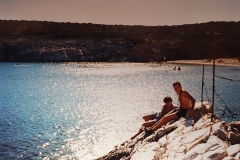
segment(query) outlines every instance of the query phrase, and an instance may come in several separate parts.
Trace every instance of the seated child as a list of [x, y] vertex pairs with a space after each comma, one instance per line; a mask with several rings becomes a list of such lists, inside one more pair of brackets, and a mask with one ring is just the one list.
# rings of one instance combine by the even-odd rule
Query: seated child
[[[165, 104], [162, 108], [162, 111], [157, 113], [144, 116], [143, 118], [145, 122], [141, 125], [145, 127], [150, 127], [152, 126], [158, 121], [165, 115], [174, 111], [174, 109], [179, 108], [175, 106], [173, 106], [172, 102], [172, 98], [170, 97], [165, 97], [163, 100]], [[130, 138], [133, 139], [139, 135], [141, 132], [142, 134], [142, 129], [140, 129], [138, 133], [132, 137]]]

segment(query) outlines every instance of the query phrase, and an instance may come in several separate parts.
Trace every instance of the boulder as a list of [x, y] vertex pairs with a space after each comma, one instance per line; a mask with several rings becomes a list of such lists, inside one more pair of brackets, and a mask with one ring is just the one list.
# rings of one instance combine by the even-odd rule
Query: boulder
[[215, 150], [216, 149], [221, 147], [226, 148], [228, 147], [228, 144], [220, 139], [216, 136], [212, 135], [213, 136], [210, 136], [206, 144], [205, 149], [207, 151]]
[[234, 132], [239, 134], [240, 132], [240, 122], [234, 121], [228, 124], [225, 124], [224, 127], [226, 131], [231, 132], [229, 131]]
[[229, 156], [222, 159], [223, 160], [234, 160], [234, 157]]
[[228, 156], [229, 156], [233, 157], [237, 155], [238, 152], [239, 154], [240, 150], [240, 144], [234, 144], [236, 145], [229, 146], [226, 150], [228, 154]]
[[229, 132], [228, 135], [228, 137], [232, 145], [235, 144], [240, 144], [240, 134], [235, 133], [233, 132]]
[[240, 122], [234, 121], [229, 124], [234, 132], [236, 132], [240, 133]]
[[[203, 105], [201, 106], [200, 104], [196, 104], [194, 110], [194, 117], [193, 119], [195, 123], [203, 116], [211, 112], [210, 110], [211, 106], [209, 105]], [[185, 117], [185, 119], [190, 119], [189, 115], [188, 113]]]
[[181, 153], [176, 153], [169, 155], [168, 158], [170, 160], [179, 160], [184, 158], [185, 154]]
[[186, 153], [185, 158], [184, 156], [183, 160], [188, 160], [197, 158], [198, 156], [204, 154], [205, 153], [205, 149], [206, 143], [203, 143], [199, 144], [194, 147]]
[[110, 152], [106, 155], [97, 159], [101, 160], [113, 160], [120, 159], [124, 157], [128, 157], [130, 154], [130, 149], [128, 150], [114, 150]]
[[240, 160], [240, 152], [238, 152], [234, 158], [234, 160]]
[[192, 159], [187, 159], [190, 160], [203, 160], [203, 159], [202, 155], [198, 155], [196, 158]]
[[215, 123], [211, 121], [211, 114], [206, 114], [206, 115], [202, 117], [202, 118], [197, 121], [197, 123], [195, 123], [193, 127], [197, 129], [205, 128], [209, 126], [211, 126]]
[[228, 155], [227, 152], [225, 148], [229, 147], [228, 146], [228, 144], [220, 139], [216, 136], [212, 135], [213, 136], [210, 136], [206, 144], [205, 149], [206, 153], [202, 154], [203, 159], [211, 159], [215, 160], [222, 159]]
[[156, 156], [157, 157], [158, 157], [162, 156], [164, 149], [159, 147], [159, 144], [157, 142], [153, 142], [151, 143], [147, 143], [144, 145], [138, 148], [138, 149], [135, 153], [131, 155], [130, 159], [133, 160], [146, 160], [146, 159], [150, 160], [154, 160]]
[[227, 153], [224, 147], [220, 146], [219, 148], [215, 148], [215, 150], [211, 150], [202, 155], [203, 159], [206, 160], [220, 160], [224, 158], [225, 157], [227, 157]]
[[226, 140], [227, 134], [227, 133], [224, 129], [224, 124], [226, 124], [226, 122], [224, 121], [222, 121], [217, 123], [213, 125], [212, 126], [212, 130], [211, 134], [216, 136], [223, 140]]
[[209, 135], [210, 135], [211, 127], [206, 127], [208, 128], [204, 128], [200, 130], [195, 130], [197, 131], [190, 132], [184, 135], [183, 139], [179, 142], [181, 143], [187, 147], [187, 150], [185, 151], [188, 151], [198, 144], [202, 142], [203, 142], [208, 139]]

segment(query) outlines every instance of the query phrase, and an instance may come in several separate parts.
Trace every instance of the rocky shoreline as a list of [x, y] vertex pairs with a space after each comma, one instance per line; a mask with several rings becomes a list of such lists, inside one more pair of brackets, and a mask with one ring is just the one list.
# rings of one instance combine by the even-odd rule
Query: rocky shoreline
[[23, 41], [19, 41], [0, 43], [0, 61], [14, 61], [37, 62], [93, 62], [100, 61], [98, 62], [105, 61], [122, 61], [131, 60], [131, 57], [126, 55], [126, 52], [134, 45], [129, 42], [118, 39], [104, 40], [100, 41], [86, 40], [47, 40], [49, 39], [43, 40], [42, 39], [38, 41], [34, 40], [29, 42]]
[[229, 123], [222, 121], [215, 115], [213, 116], [213, 120], [212, 122], [210, 110], [211, 106], [207, 105], [199, 106], [195, 107], [194, 116], [194, 120], [195, 124], [192, 126], [189, 119], [188, 115], [184, 118], [179, 119], [178, 121], [174, 121], [170, 122], [166, 125], [159, 129], [151, 135], [146, 137], [144, 132], [133, 140], [129, 140], [120, 145], [116, 146], [114, 150], [111, 151], [107, 154], [97, 159], [98, 160], [115, 160], [119, 159], [124, 160], [171, 160], [175, 159], [180, 160], [221, 160], [219, 159], [228, 160], [240, 160], [240, 122], [236, 121]]

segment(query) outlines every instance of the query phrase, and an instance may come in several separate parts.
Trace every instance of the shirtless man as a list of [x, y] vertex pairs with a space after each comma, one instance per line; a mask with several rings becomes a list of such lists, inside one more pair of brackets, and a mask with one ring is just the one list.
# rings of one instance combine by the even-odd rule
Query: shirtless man
[[145, 128], [145, 130], [148, 135], [155, 131], [167, 123], [172, 120], [178, 119], [182, 117], [185, 117], [186, 114], [189, 110], [189, 116], [193, 117], [194, 112], [195, 100], [187, 91], [182, 90], [182, 87], [180, 83], [178, 82], [174, 82], [173, 85], [173, 87], [175, 91], [178, 95], [178, 97], [180, 104], [180, 108], [176, 111], [168, 114], [162, 117], [157, 123], [152, 126], [148, 128]]
[[[165, 97], [163, 100], [165, 104], [162, 108], [161, 112], [157, 113], [144, 116], [143, 118], [145, 122], [145, 123], [142, 124], [142, 126], [147, 127], [153, 126], [158, 121], [165, 115], [173, 112], [174, 110], [175, 109], [179, 107], [173, 106], [172, 102], [172, 98], [170, 97]], [[141, 128], [138, 133], [134, 135], [134, 136], [130, 138], [133, 139], [143, 132], [143, 129]]]

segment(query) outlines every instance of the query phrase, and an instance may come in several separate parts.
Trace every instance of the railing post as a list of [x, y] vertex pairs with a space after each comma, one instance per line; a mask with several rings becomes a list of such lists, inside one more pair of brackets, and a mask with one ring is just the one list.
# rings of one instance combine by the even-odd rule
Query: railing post
[[202, 79], [202, 84], [201, 97], [201, 106], [203, 106], [203, 93], [204, 79], [204, 64], [203, 66]]
[[211, 119], [213, 121], [214, 107], [214, 103], [215, 89], [215, 56], [213, 59], [213, 79], [212, 92], [212, 112], [211, 110], [212, 114]]

